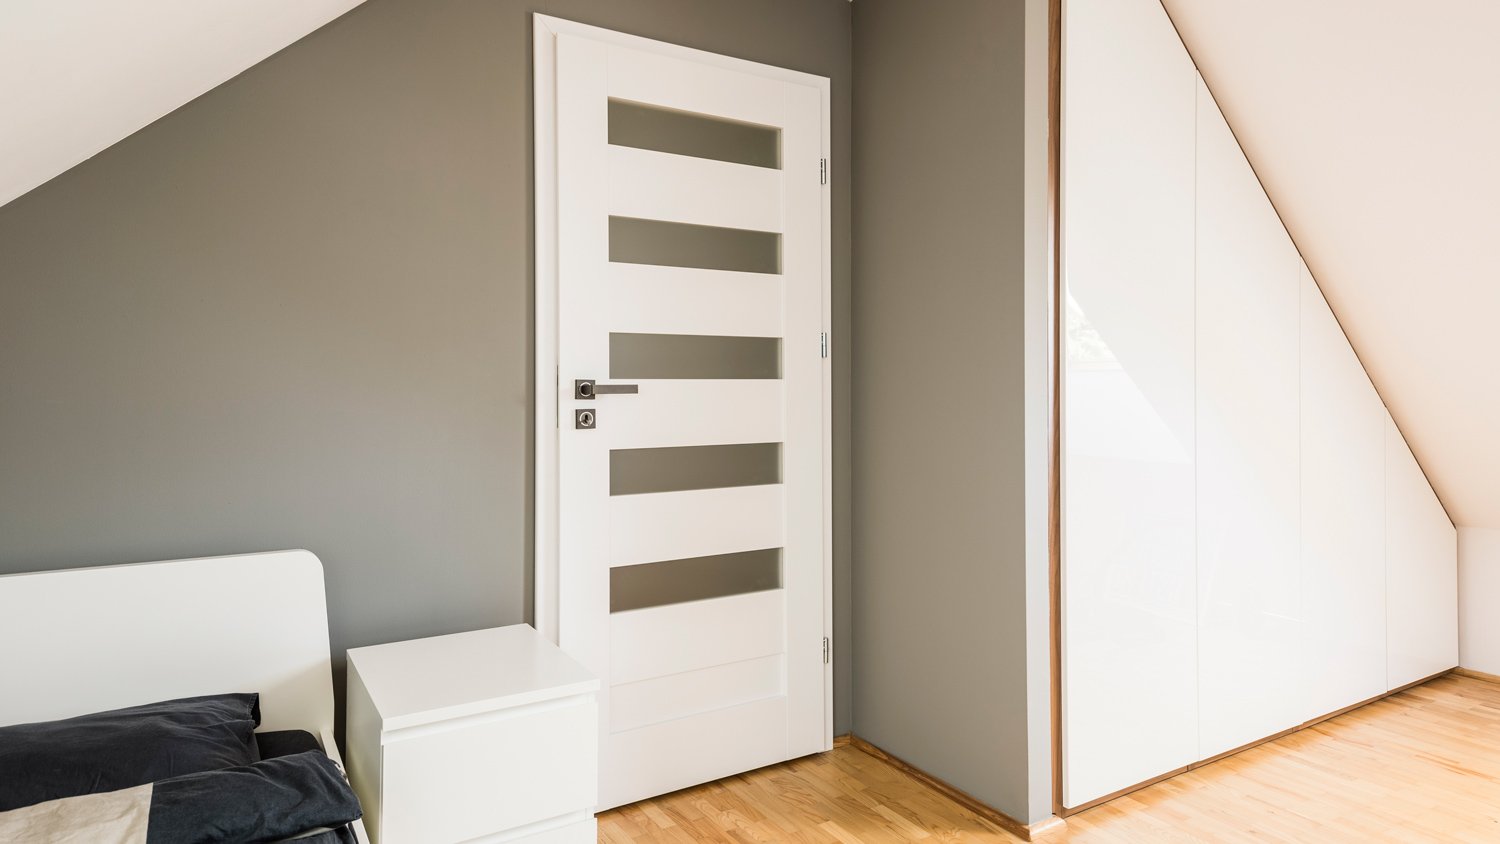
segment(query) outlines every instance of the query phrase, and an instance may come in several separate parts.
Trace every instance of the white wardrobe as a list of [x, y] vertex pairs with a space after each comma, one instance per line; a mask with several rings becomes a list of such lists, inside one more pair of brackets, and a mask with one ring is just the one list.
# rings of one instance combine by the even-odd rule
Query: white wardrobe
[[1063, 804], [1075, 808], [1449, 669], [1457, 663], [1456, 532], [1378, 396], [1158, 0], [1065, 0], [1063, 7], [1061, 223], [1063, 292], [1062, 532]]

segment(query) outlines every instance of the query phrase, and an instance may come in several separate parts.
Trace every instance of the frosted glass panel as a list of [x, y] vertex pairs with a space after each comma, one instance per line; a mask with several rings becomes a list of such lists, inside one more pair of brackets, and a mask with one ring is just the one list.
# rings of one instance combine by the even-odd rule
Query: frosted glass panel
[[775, 379], [780, 377], [780, 358], [781, 342], [779, 338], [659, 334], [610, 333], [610, 379]]
[[610, 99], [608, 109], [608, 138], [610, 144], [775, 169], [780, 169], [780, 131], [775, 128], [721, 119], [705, 115], [656, 107], [622, 100]]
[[624, 449], [611, 450], [610, 455], [610, 495], [623, 495], [770, 484], [781, 483], [781, 443], [752, 443], [728, 445]]
[[610, 572], [610, 603], [611, 613], [780, 588], [782, 549], [763, 549], [751, 551], [612, 568]]
[[615, 216], [609, 217], [609, 258], [610, 262], [711, 269], [774, 274], [780, 272], [781, 236], [774, 232], [708, 226]]

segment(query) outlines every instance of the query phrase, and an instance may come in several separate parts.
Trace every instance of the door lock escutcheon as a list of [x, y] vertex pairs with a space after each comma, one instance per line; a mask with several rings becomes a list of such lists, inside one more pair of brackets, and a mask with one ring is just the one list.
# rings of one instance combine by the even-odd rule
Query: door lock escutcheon
[[592, 379], [577, 379], [575, 383], [574, 399], [579, 400], [591, 400], [600, 395], [617, 394], [639, 394], [639, 384], [598, 384]]
[[575, 411], [575, 429], [596, 429], [597, 421], [596, 411], [589, 409], [579, 409]]

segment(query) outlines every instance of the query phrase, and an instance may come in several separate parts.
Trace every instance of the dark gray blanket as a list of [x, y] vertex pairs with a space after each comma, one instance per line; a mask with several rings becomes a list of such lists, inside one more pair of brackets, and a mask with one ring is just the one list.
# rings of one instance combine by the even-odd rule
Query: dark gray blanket
[[361, 816], [359, 804], [338, 766], [319, 750], [310, 750], [246, 765], [185, 775], [121, 790], [60, 799], [0, 813], [0, 841], [70, 841], [129, 844], [193, 844], [198, 841], [225, 844], [258, 844], [283, 840], [315, 830], [324, 841], [348, 841], [348, 834], [336, 831]]

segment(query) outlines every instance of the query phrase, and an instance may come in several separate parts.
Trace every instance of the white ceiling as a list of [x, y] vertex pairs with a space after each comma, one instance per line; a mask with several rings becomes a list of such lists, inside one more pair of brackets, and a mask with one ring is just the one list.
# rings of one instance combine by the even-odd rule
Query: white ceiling
[[1496, 317], [1500, 310], [1500, 7], [1496, 0], [1255, 0], [1162, 0], [1365, 365], [1455, 521], [1464, 526], [1500, 527], [1500, 357], [1496, 351]]
[[3, 0], [0, 4], [0, 206], [43, 183], [234, 76], [362, 2], [358, 0]]

